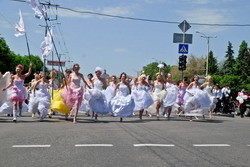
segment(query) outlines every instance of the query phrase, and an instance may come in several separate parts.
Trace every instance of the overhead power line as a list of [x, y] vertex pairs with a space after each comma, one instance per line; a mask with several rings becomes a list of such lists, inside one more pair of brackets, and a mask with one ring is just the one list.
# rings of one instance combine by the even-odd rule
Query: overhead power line
[[[108, 14], [96, 12], [90, 11], [82, 11], [66, 7], [61, 6], [57, 4], [52, 4], [49, 2], [40, 2], [40, 4], [58, 8], [65, 10], [71, 11], [73, 12], [86, 14], [97, 15], [107, 17], [117, 18], [122, 19], [138, 21], [151, 22], [157, 23], [174, 24], [180, 24], [180, 22], [176, 21], [159, 20], [153, 19], [139, 18], [135, 17], [131, 17], [115, 15]], [[250, 27], [250, 23], [244, 24], [230, 24], [208, 23], [198, 23], [192, 22], [188, 24], [195, 25], [212, 26], [230, 27]], [[12, 1], [26, 2], [26, 0], [14, 0]]]
[[[123, 16], [107, 14], [97, 12], [87, 11], [83, 11], [77, 10], [70, 8], [66, 7], [58, 6], [58, 8], [74, 12], [79, 13], [89, 14], [102, 16], [109, 17], [124, 19], [131, 20], [139, 21], [152, 22], [158, 23], [173, 24], [180, 24], [180, 22], [174, 21], [159, 20], [151, 19], [140, 18], [132, 17]], [[250, 24], [220, 24], [214, 23], [216, 24], [202, 23], [198, 23], [192, 22], [188, 24], [194, 25], [198, 25], [213, 26], [225, 26], [229, 27], [231, 26], [238, 27], [242, 26], [241, 27], [245, 26], [246, 27], [250, 27]]]

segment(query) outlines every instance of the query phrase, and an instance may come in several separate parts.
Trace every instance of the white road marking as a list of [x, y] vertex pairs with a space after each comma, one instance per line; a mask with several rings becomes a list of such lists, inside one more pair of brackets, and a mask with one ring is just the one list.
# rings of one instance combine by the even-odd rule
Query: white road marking
[[134, 147], [145, 147], [146, 145], [146, 147], [150, 146], [155, 147], [173, 147], [176, 145], [170, 144], [134, 144]]
[[249, 144], [248, 146], [250, 146]]
[[47, 148], [52, 146], [50, 145], [14, 145], [11, 147], [16, 148]]
[[226, 147], [231, 145], [228, 144], [193, 144], [193, 146], [198, 147]]
[[112, 144], [76, 144], [75, 147], [111, 147], [114, 145]]

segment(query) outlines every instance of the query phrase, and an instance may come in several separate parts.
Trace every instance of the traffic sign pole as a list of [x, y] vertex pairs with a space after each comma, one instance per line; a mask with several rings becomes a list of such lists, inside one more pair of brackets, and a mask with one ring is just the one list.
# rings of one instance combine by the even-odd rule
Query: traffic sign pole
[[[186, 70], [186, 60], [187, 56], [183, 54], [189, 54], [188, 53], [188, 45], [186, 44], [185, 33], [187, 30], [191, 28], [190, 24], [185, 20], [179, 24], [178, 27], [182, 30], [183, 34], [180, 34], [174, 33], [174, 40], [173, 38], [174, 43], [182, 43], [180, 44], [179, 44], [179, 48], [178, 53], [181, 53], [182, 54], [179, 58], [179, 70], [181, 70], [182, 79], [183, 81], [183, 71]], [[189, 42], [186, 43], [192, 43], [192, 34], [186, 34], [189, 35]], [[183, 35], [182, 37], [182, 41], [180, 37], [180, 36]], [[178, 38], [179, 36], [179, 40]]]
[[[183, 32], [183, 45], [185, 41], [185, 32], [184, 30]], [[184, 25], [184, 29], [185, 31], [186, 26], [185, 22]]]

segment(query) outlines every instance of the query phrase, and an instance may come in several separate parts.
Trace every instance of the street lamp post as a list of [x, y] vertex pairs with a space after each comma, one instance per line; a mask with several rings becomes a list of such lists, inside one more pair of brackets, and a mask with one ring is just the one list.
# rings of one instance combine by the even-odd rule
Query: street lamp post
[[210, 38], [217, 38], [217, 36], [208, 36], [203, 33], [202, 33], [198, 31], [196, 31], [196, 33], [201, 34], [203, 35], [200, 37], [208, 39], [207, 40], [207, 50], [206, 65], [206, 77], [208, 74], [208, 63], [209, 61], [208, 62], [209, 58], [209, 54], [210, 48], [209, 47], [210, 43], [208, 42], [210, 42]]

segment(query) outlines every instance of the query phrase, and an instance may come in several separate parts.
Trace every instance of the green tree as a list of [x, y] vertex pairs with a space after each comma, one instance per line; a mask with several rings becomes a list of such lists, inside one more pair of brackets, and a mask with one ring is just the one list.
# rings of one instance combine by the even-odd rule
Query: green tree
[[217, 73], [218, 71], [218, 66], [217, 59], [213, 56], [213, 52], [211, 51], [209, 52], [208, 63], [208, 74], [212, 75]]
[[[143, 67], [143, 70], [145, 74], [150, 76], [154, 81], [156, 78], [155, 74], [159, 72], [160, 70], [158, 67], [159, 63], [157, 62], [153, 62]], [[170, 72], [170, 66], [165, 64], [166, 63], [160, 63], [165, 65], [164, 66], [161, 70], [161, 73], [162, 71], [165, 75], [166, 74]]]
[[236, 66], [235, 70], [236, 68], [236, 74], [240, 76], [241, 78], [242, 83], [249, 83], [249, 81], [247, 79], [248, 76], [250, 76], [250, 54], [247, 43], [245, 42], [247, 41], [242, 41], [242, 42], [239, 49], [238, 57], [236, 59], [236, 63], [235, 68]]
[[12, 53], [11, 52], [9, 48], [9, 47], [4, 39], [5, 38], [0, 38], [0, 71], [3, 73], [5, 73], [10, 67], [13, 61]]
[[31, 81], [34, 77], [34, 73], [40, 73], [38, 72], [42, 71], [43, 63], [41, 59], [40, 58], [40, 57], [32, 55], [28, 56], [20, 56], [21, 58], [21, 64], [25, 65], [24, 66], [24, 73], [28, 72], [30, 62], [32, 62], [33, 66], [32, 67], [32, 74], [28, 77], [26, 79], [27, 82]]
[[[204, 75], [205, 73], [205, 69], [204, 67], [205, 63], [205, 59], [201, 57], [202, 58], [196, 57], [196, 56], [192, 54], [187, 57], [187, 68], [184, 72], [184, 77], [188, 77], [190, 79], [195, 75]], [[173, 65], [175, 66], [171, 66], [170, 74], [171, 73], [173, 77], [174, 82], [175, 81], [177, 81], [181, 80], [181, 75], [182, 77], [181, 71], [178, 70], [178, 65]]]
[[191, 55], [189, 56], [188, 57], [187, 69], [184, 73], [184, 77], [185, 76], [192, 78], [195, 75], [205, 75], [205, 60], [206, 62], [205, 58], [202, 57], [200, 58], [193, 55]]
[[234, 99], [236, 98], [237, 94], [237, 92], [241, 89], [243, 85], [240, 82], [239, 84], [240, 76], [230, 75], [223, 76], [221, 75], [212, 75], [213, 81], [214, 84], [218, 84], [221, 88], [222, 87], [225, 85], [229, 85], [230, 89], [231, 89], [231, 93]]
[[42, 71], [43, 63], [39, 57], [37, 56], [32, 55], [30, 56], [22, 56], [18, 54], [16, 54], [12, 51], [10, 49], [6, 42], [3, 38], [0, 38], [0, 72], [4, 73], [7, 71], [14, 73], [15, 71], [14, 72], [16, 65], [20, 64], [24, 65], [24, 72], [22, 73], [26, 73], [28, 71], [29, 67], [29, 63], [32, 62], [33, 64], [32, 70], [32, 74], [25, 80], [28, 81], [29, 81], [34, 78], [33, 74]]
[[229, 40], [228, 45], [225, 57], [226, 59], [223, 64], [221, 71], [221, 74], [224, 75], [234, 75], [234, 71], [236, 70], [234, 70], [235, 60], [233, 54], [234, 54], [234, 50], [232, 49], [233, 47], [230, 41]]
[[[175, 81], [177, 81], [181, 80], [182, 75], [180, 70], [179, 69], [178, 65], [175, 65], [170, 67], [170, 72], [172, 75], [172, 79]], [[185, 70], [184, 73], [185, 75]]]

